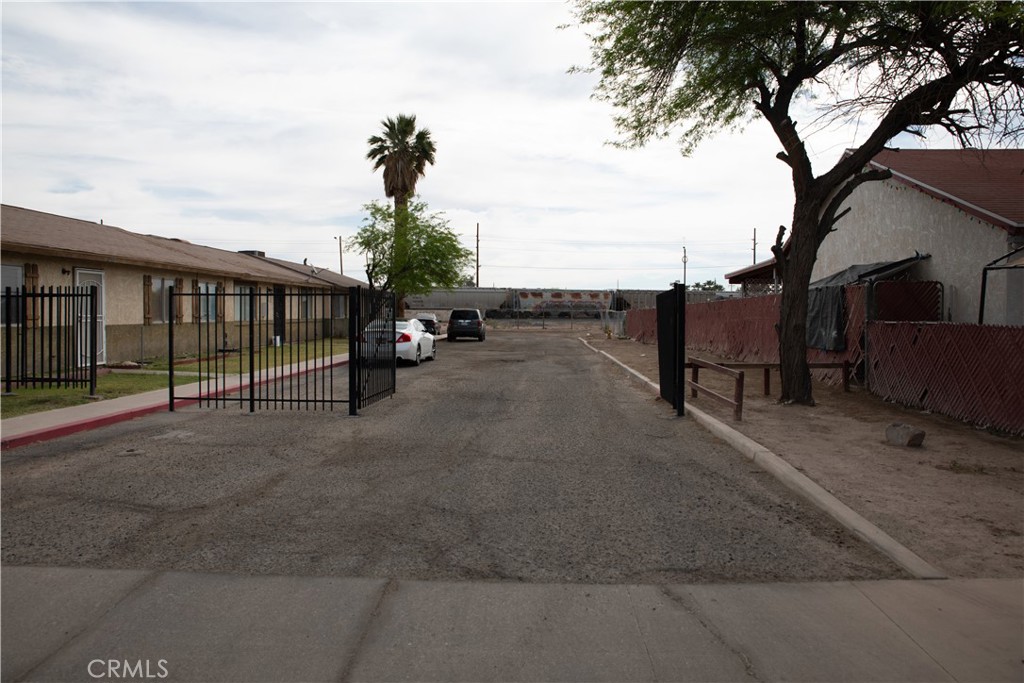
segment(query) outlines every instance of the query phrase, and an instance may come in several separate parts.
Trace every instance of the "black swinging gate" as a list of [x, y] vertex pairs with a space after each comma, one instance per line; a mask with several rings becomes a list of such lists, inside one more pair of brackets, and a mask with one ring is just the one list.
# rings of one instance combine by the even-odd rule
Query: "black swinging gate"
[[392, 395], [395, 391], [396, 377], [396, 302], [394, 293], [358, 288], [350, 289], [349, 305], [350, 353], [349, 373], [350, 411], [354, 415], [357, 407], [361, 408]]
[[656, 297], [660, 395], [675, 408], [678, 416], [683, 416], [685, 409], [685, 338], [686, 296], [684, 286], [676, 282], [671, 290], [661, 293]]
[[[335, 405], [349, 404], [349, 414], [395, 393], [395, 295], [352, 286], [347, 291], [248, 287], [229, 293], [220, 290], [184, 292], [171, 290], [169, 299], [172, 321], [168, 326], [169, 372], [169, 409], [173, 412], [176, 401], [193, 400], [205, 407], [236, 407], [249, 410], [334, 410]], [[176, 388], [176, 381], [187, 382], [193, 376], [196, 381]], [[183, 322], [191, 310], [191, 325]]]

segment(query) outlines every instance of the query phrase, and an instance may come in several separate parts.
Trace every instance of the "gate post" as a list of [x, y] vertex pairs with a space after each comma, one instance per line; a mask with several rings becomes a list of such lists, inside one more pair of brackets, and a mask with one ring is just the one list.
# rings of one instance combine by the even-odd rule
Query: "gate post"
[[255, 410], [255, 314], [256, 307], [255, 304], [255, 288], [250, 286], [248, 307], [249, 313], [249, 384], [249, 412], [254, 414]]
[[[175, 399], [174, 384], [174, 319], [172, 315], [171, 319], [168, 323], [168, 362], [169, 366], [168, 373], [169, 412], [174, 412]], [[173, 302], [175, 293], [173, 285], [168, 288], [169, 301]]]
[[686, 347], [685, 332], [685, 319], [686, 297], [684, 285], [675, 282], [674, 287], [675, 313], [675, 346], [676, 390], [676, 411], [678, 417], [683, 417], [685, 413], [685, 351]]
[[357, 366], [361, 361], [360, 339], [358, 339], [361, 287], [351, 286], [349, 288], [348, 307], [349, 367], [349, 416], [356, 416], [358, 412], [358, 405], [359, 395], [358, 384], [360, 375]]
[[5, 395], [10, 395], [12, 392], [12, 363], [11, 359], [12, 347], [11, 330], [12, 332], [12, 289], [6, 286], [4, 296], [4, 351]]
[[89, 395], [94, 397], [96, 393], [97, 369], [98, 347], [98, 287], [93, 284], [90, 288], [90, 301], [89, 305], [90, 311], [89, 316], [90, 320], [89, 331], [90, 361], [89, 371], [90, 391]]

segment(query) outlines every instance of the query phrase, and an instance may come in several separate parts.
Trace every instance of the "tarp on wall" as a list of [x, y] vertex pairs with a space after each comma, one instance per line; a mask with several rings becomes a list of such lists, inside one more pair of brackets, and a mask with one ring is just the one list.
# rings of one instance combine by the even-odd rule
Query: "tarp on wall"
[[845, 269], [810, 284], [808, 294], [807, 347], [831, 351], [842, 351], [846, 350], [845, 325], [846, 316], [844, 286], [860, 283], [869, 283], [894, 277], [919, 261], [930, 257], [930, 255], [916, 252], [914, 256], [897, 261], [853, 265]]

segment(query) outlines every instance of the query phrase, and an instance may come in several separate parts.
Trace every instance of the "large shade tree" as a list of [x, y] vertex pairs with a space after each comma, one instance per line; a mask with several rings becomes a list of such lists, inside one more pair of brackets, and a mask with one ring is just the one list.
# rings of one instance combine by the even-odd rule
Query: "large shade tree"
[[366, 158], [373, 162], [373, 172], [383, 168], [383, 178], [386, 197], [393, 198], [396, 212], [414, 196], [418, 180], [425, 175], [426, 164], [434, 165], [436, 148], [429, 130], [425, 128], [416, 130], [416, 116], [400, 114], [395, 119], [387, 118], [381, 122], [382, 130], [380, 135], [371, 136], [368, 140], [370, 147]]
[[430, 212], [426, 204], [413, 199], [397, 211], [388, 204], [372, 202], [362, 207], [366, 213], [362, 226], [355, 236], [347, 241], [347, 249], [365, 255], [367, 278], [372, 289], [393, 291], [399, 303], [400, 315], [404, 309], [402, 302], [407, 295], [428, 293], [436, 288], [455, 287], [462, 283], [463, 274], [472, 261], [473, 251], [463, 247], [443, 214]]
[[[735, 129], [758, 117], [768, 123], [782, 146], [777, 158], [789, 166], [795, 196], [791, 226], [781, 226], [773, 249], [783, 281], [779, 335], [783, 401], [814, 404], [806, 353], [807, 290], [819, 247], [847, 211], [842, 204], [861, 183], [888, 178], [889, 172], [869, 168], [868, 162], [902, 132], [924, 135], [928, 127], [941, 127], [969, 147], [1020, 139], [1024, 114], [1024, 54], [1022, 50], [1024, 4], [999, 2], [593, 2], [578, 0], [576, 15], [591, 40], [593, 65], [583, 69], [600, 75], [595, 95], [617, 107], [616, 124], [623, 137], [618, 143], [629, 148], [678, 131], [684, 155], [720, 129]], [[803, 105], [821, 124], [857, 120], [867, 135], [831, 167], [816, 173], [804, 144], [808, 128], [792, 118]]]

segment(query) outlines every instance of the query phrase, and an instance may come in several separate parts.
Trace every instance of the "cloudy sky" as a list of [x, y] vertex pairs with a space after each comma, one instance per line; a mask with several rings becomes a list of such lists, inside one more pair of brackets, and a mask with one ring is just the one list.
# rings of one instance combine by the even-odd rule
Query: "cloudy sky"
[[[763, 121], [708, 141], [693, 157], [683, 158], [671, 139], [638, 150], [621, 150], [605, 144], [616, 137], [609, 106], [590, 98], [596, 78], [566, 71], [589, 62], [589, 46], [579, 27], [557, 28], [573, 20], [565, 3], [3, 3], [2, 202], [230, 250], [261, 249], [268, 255], [338, 269], [338, 241], [357, 232], [365, 203], [384, 198], [382, 179], [365, 159], [367, 138], [379, 132], [381, 119], [407, 112], [432, 131], [438, 158], [417, 189], [432, 210], [443, 211], [466, 246], [475, 249], [479, 223], [481, 285], [502, 287], [625, 288], [662, 289], [682, 276], [682, 248], [687, 246], [687, 281], [717, 279], [752, 262], [754, 229], [758, 237], [757, 259], [765, 259], [778, 225], [789, 222], [792, 199], [787, 168], [773, 157], [780, 147]], [[852, 125], [813, 132], [808, 142], [815, 164], [831, 166], [846, 147], [863, 139], [867, 126]], [[345, 253], [345, 273], [363, 279], [358, 255]]]

